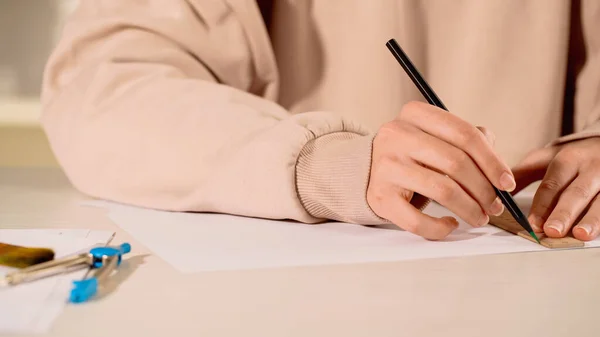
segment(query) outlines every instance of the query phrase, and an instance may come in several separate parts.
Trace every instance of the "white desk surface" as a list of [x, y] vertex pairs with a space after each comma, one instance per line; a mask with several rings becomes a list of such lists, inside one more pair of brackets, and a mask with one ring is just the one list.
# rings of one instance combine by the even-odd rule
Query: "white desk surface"
[[115, 230], [117, 234], [114, 242], [129, 241], [133, 248], [113, 290], [102, 298], [83, 305], [69, 305], [55, 323], [49, 336], [83, 337], [132, 336], [278, 336], [511, 336], [600, 336], [598, 324], [600, 301], [600, 250], [555, 251], [356, 265], [294, 268], [263, 271], [217, 272], [182, 275], [108, 220], [101, 210], [77, 205], [84, 197], [74, 191], [60, 170], [44, 169], [0, 169], [0, 228], [82, 228]]

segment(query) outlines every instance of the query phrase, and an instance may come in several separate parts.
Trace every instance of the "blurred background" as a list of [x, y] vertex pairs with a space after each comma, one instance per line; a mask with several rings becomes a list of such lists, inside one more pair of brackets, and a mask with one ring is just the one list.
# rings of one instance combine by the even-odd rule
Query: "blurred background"
[[46, 138], [39, 125], [40, 104], [39, 99], [44, 66], [47, 59], [58, 39], [65, 19], [77, 4], [77, 0], [0, 0], [0, 166], [21, 167], [25, 166], [44, 167], [57, 165], [48, 145]]

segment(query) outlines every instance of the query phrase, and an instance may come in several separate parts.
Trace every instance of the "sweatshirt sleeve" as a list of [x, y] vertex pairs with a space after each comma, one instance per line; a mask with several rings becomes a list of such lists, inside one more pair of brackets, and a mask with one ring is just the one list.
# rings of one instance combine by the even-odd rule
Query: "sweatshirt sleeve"
[[43, 108], [41, 122], [57, 159], [73, 185], [82, 192], [93, 197], [150, 208], [174, 211], [212, 212], [314, 223], [329, 219], [367, 224], [383, 222], [368, 206], [366, 196], [370, 167], [372, 136], [360, 126], [329, 112], [313, 111], [293, 115], [274, 102], [277, 95], [277, 70], [259, 8], [253, 1], [236, 1], [237, 6], [231, 6], [229, 1], [148, 0], [144, 1], [82, 0], [64, 28], [63, 34], [46, 67], [42, 92]]
[[576, 140], [600, 136], [600, 34], [600, 1], [594, 0], [573, 1], [571, 30], [570, 71], [574, 87], [572, 91], [574, 95], [573, 99], [573, 116], [574, 132], [559, 138], [549, 145], [557, 145]]

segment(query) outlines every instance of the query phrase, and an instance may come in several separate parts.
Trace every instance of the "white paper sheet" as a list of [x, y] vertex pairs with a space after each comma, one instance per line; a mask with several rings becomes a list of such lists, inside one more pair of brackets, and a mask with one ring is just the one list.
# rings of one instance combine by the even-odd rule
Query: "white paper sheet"
[[[340, 223], [330, 223], [313, 225], [212, 214], [164, 212], [99, 201], [93, 201], [85, 204], [107, 208], [110, 219], [179, 271], [185, 273], [218, 270], [236, 270], [293, 266], [340, 264], [386, 261], [394, 261], [433, 258], [548, 250], [546, 248], [489, 225], [477, 229], [461, 222], [459, 229], [443, 241], [428, 241], [392, 226], [387, 229]], [[438, 217], [453, 214], [437, 204], [431, 204], [424, 212]], [[587, 247], [600, 247], [600, 240], [587, 243]], [[526, 211], [530, 195], [520, 201]]]
[[[0, 334], [9, 333], [43, 333], [47, 332], [66, 304], [73, 280], [81, 279], [87, 271], [81, 270], [67, 275], [49, 278], [12, 287], [0, 287]], [[84, 251], [94, 246], [107, 244], [115, 233], [108, 231], [95, 231], [75, 229], [0, 229], [0, 242], [31, 247], [46, 247], [54, 249], [56, 258]], [[0, 266], [0, 278], [15, 269]]]

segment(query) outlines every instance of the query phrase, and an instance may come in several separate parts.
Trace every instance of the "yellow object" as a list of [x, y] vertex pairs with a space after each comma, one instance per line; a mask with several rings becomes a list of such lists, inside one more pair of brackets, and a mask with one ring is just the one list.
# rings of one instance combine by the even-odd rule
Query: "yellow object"
[[1, 243], [0, 244], [0, 265], [17, 268], [23, 268], [44, 262], [53, 260], [54, 256], [54, 251], [47, 248], [31, 248]]

